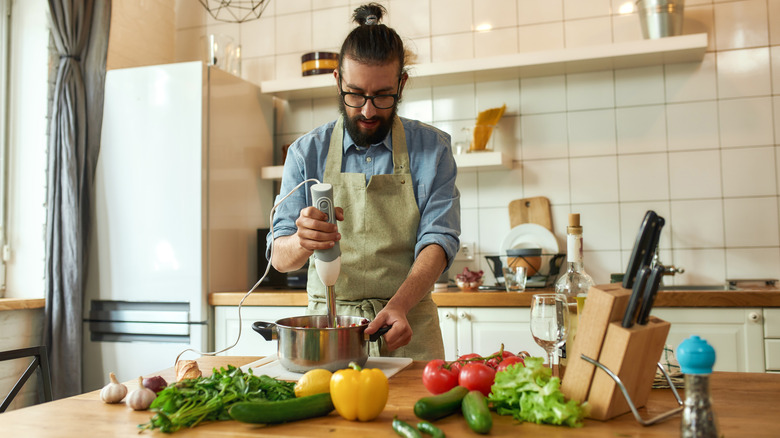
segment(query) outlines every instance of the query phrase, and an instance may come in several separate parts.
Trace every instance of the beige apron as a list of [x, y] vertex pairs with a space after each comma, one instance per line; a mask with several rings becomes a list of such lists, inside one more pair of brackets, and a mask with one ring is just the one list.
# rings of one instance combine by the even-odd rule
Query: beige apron
[[[372, 321], [405, 280], [413, 264], [416, 238], [420, 217], [413, 189], [404, 129], [399, 117], [395, 118], [392, 131], [394, 174], [373, 175], [367, 185], [363, 173], [342, 173], [343, 141], [343, 120], [341, 116], [336, 123], [331, 137], [323, 181], [333, 185], [334, 205], [343, 208], [345, 218], [338, 225], [342, 238], [340, 242], [342, 266], [339, 278], [335, 286], [337, 315], [363, 316]], [[371, 356], [411, 357], [417, 360], [445, 358], [437, 310], [429, 292], [406, 316], [414, 333], [411, 342], [389, 353], [383, 340], [369, 343]], [[316, 272], [316, 260], [312, 256], [308, 273], [308, 314], [326, 314], [325, 287]]]

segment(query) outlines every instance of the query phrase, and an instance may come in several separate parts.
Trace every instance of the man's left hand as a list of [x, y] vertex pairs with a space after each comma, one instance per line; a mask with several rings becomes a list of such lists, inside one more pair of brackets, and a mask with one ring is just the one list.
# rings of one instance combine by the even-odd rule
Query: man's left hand
[[411, 341], [413, 333], [408, 321], [406, 317], [406, 313], [388, 306], [377, 314], [375, 319], [369, 325], [364, 332], [367, 334], [372, 334], [382, 327], [388, 325], [393, 327], [383, 336], [389, 352], [398, 348], [406, 345]]

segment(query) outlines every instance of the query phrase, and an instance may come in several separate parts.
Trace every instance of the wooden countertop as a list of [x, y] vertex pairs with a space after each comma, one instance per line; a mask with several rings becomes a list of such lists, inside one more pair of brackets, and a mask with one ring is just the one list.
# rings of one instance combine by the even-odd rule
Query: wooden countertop
[[[327, 436], [342, 437], [397, 437], [391, 426], [393, 416], [414, 424], [413, 405], [420, 397], [429, 395], [421, 383], [421, 376], [424, 362], [414, 362], [411, 366], [390, 379], [389, 400], [383, 412], [376, 420], [362, 423], [344, 420], [334, 411], [328, 416], [280, 425], [264, 426], [244, 424], [233, 421], [216, 422], [177, 432], [171, 437], [209, 437], [218, 438], [290, 436], [297, 437]], [[85, 394], [0, 414], [0, 428], [7, 437], [139, 437], [137, 425], [147, 422], [152, 413], [132, 411], [123, 405], [106, 405], [99, 400], [99, 390]], [[780, 375], [757, 373], [715, 373], [711, 377], [711, 393], [721, 435], [733, 437], [742, 436], [776, 436], [776, 422], [780, 414], [780, 404], [775, 402], [780, 390]], [[490, 436], [579, 437], [662, 437], [679, 436], [680, 414], [648, 428], [641, 426], [630, 413], [605, 422], [587, 419], [583, 428], [576, 429], [527, 423], [518, 424], [510, 417], [493, 414], [494, 424]], [[676, 402], [669, 390], [655, 389], [651, 393], [647, 406], [639, 410], [643, 418], [648, 419], [676, 407]], [[435, 422], [450, 437], [477, 436], [467, 428], [461, 415], [457, 414]], [[206, 375], [212, 368], [232, 364], [238, 366], [251, 362], [257, 357], [203, 357], [197, 361]], [[173, 380], [173, 371], [169, 369], [158, 373], [169, 381]], [[169, 436], [146, 431], [139, 436]]]
[[[659, 291], [655, 303], [655, 307], [780, 307], [780, 289], [747, 289], [736, 291]], [[486, 291], [482, 292], [464, 292], [453, 288], [445, 292], [433, 292], [432, 298], [439, 307], [529, 307], [533, 293], [552, 292], [548, 289], [535, 289], [520, 293], [513, 293]], [[305, 290], [281, 290], [275, 289], [254, 291], [245, 301], [243, 305], [254, 306], [306, 306], [308, 301]], [[216, 306], [237, 306], [246, 292], [217, 292], [209, 294], [209, 304]]]

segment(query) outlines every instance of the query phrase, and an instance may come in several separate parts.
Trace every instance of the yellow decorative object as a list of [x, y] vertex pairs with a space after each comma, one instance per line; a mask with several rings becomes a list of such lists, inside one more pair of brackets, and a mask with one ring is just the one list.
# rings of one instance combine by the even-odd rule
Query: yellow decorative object
[[379, 369], [363, 369], [352, 361], [349, 368], [337, 371], [333, 375], [330, 380], [330, 391], [332, 400], [336, 410], [343, 418], [350, 420], [369, 421], [375, 419], [383, 410], [387, 402], [389, 387], [387, 376]]
[[470, 151], [480, 151], [485, 150], [488, 142], [492, 134], [493, 129], [501, 118], [506, 108], [505, 103], [502, 107], [485, 110], [479, 113], [476, 124], [473, 131], [473, 139], [470, 147]]
[[303, 397], [322, 393], [326, 393], [330, 391], [330, 380], [332, 376], [332, 372], [326, 369], [312, 369], [304, 374], [295, 385], [294, 390], [296, 397]]

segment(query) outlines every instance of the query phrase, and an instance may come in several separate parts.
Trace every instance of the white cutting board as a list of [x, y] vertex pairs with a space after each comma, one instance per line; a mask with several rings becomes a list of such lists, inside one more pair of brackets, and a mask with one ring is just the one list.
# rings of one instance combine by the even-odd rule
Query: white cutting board
[[[251, 367], [254, 375], [266, 375], [280, 380], [295, 381], [299, 380], [304, 374], [290, 371], [284, 368], [278, 359], [276, 355], [271, 355], [241, 367], [242, 371], [247, 372]], [[412, 358], [384, 357], [369, 357], [363, 368], [379, 368], [389, 378], [402, 370], [412, 363]]]

